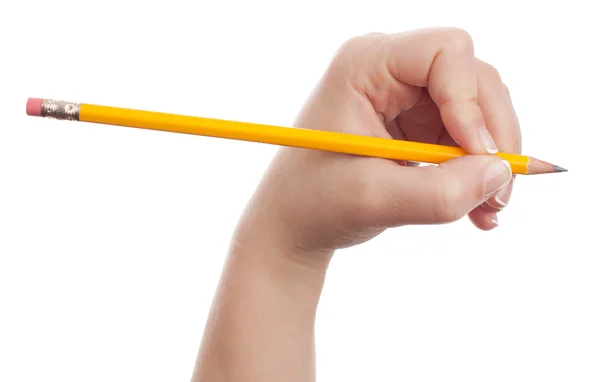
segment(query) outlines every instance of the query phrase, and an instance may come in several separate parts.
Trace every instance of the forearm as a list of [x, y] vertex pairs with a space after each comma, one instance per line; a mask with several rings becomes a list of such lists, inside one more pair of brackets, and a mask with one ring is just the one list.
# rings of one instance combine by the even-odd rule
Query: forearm
[[316, 310], [325, 276], [325, 271], [331, 255], [327, 253], [309, 254], [309, 262], [306, 253], [296, 257], [293, 247], [284, 245], [274, 233], [259, 229], [259, 224], [253, 224], [253, 229], [236, 234], [232, 244], [206, 327], [193, 380], [217, 382], [224, 381], [312, 381], [315, 375], [314, 354], [314, 326]]

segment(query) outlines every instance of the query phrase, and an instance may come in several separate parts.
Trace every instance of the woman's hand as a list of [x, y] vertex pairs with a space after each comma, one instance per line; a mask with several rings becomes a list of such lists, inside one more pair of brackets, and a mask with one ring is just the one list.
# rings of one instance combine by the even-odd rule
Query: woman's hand
[[390, 227], [412, 224], [432, 224], [452, 222], [468, 214], [475, 225], [484, 230], [496, 226], [497, 213], [509, 201], [512, 185], [510, 168], [493, 154], [498, 150], [520, 153], [520, 131], [507, 91], [494, 68], [474, 58], [472, 40], [465, 32], [455, 29], [434, 29], [394, 35], [376, 34], [353, 39], [341, 48], [299, 116], [296, 125], [300, 127], [461, 146], [471, 154], [436, 166], [416, 167], [412, 164], [319, 151], [284, 148], [276, 156], [238, 225], [206, 328], [193, 381], [313, 381], [315, 376], [314, 349], [314, 325], [316, 310], [329, 261], [335, 250], [367, 241]]
[[293, 148], [283, 148], [272, 163], [240, 224], [240, 232], [269, 232], [282, 246], [308, 252], [329, 252], [366, 241], [390, 227], [412, 224], [436, 224], [453, 222], [468, 214], [474, 226], [488, 231], [497, 225], [497, 213], [509, 202], [513, 180], [509, 167], [493, 154], [499, 151], [521, 153], [520, 128], [506, 87], [493, 67], [475, 57], [472, 39], [461, 29], [428, 29], [393, 35], [373, 34], [352, 39], [342, 46], [296, 121], [298, 127], [448, 145], [458, 145], [473, 155], [452, 160], [437, 166], [416, 166], [410, 163]]

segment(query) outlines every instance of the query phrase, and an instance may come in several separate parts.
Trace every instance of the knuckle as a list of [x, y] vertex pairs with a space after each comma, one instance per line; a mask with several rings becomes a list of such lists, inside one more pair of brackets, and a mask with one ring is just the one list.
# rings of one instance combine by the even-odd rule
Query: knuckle
[[366, 37], [378, 37], [385, 36], [385, 33], [379, 32], [370, 32], [364, 35]]
[[474, 42], [472, 37], [466, 30], [459, 28], [451, 28], [448, 32], [448, 39], [446, 45], [449, 49], [456, 51], [473, 51], [474, 47]]
[[337, 84], [347, 84], [349, 82], [355, 86], [362, 71], [371, 64], [377, 54], [374, 54], [374, 50], [381, 48], [381, 34], [367, 34], [353, 37], [343, 42], [334, 55], [326, 74], [326, 82]]
[[501, 85], [503, 90], [509, 99], [511, 98], [511, 93], [509, 88], [506, 84], [502, 82], [502, 84]]
[[335, 55], [335, 59], [340, 60], [346, 59], [354, 56], [364, 48], [368, 43], [373, 38], [365, 34], [360, 36], [355, 36], [345, 41], [338, 49]]
[[489, 81], [494, 81], [494, 82], [502, 84], [502, 86], [505, 86], [502, 81], [502, 80], [501, 76], [499, 72], [495, 67], [488, 63], [482, 62], [480, 62], [480, 67], [479, 69], [484, 78]]
[[378, 46], [381, 41], [384, 34], [380, 33], [368, 33], [370, 34], [361, 35], [350, 38], [343, 43], [341, 45], [334, 56], [334, 62], [351, 63], [362, 57], [365, 57], [364, 52]]

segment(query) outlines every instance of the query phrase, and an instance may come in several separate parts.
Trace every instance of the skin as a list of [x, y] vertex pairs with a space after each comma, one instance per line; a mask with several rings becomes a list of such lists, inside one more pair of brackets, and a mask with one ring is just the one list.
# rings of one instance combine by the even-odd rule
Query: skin
[[464, 30], [447, 28], [418, 30], [397, 34], [372, 34], [351, 39], [340, 48], [295, 121], [297, 127], [460, 146], [470, 154], [435, 166], [420, 166], [410, 163], [293, 148], [282, 148], [271, 163], [237, 226], [205, 330], [192, 381], [315, 381], [314, 332], [315, 315], [329, 262], [336, 250], [366, 242], [389, 228], [406, 225], [447, 224], [468, 216], [475, 227], [486, 231], [497, 227], [498, 214], [509, 201], [514, 179], [509, 169], [493, 152], [521, 153], [520, 127], [506, 87], [494, 67], [474, 57], [473, 40]]

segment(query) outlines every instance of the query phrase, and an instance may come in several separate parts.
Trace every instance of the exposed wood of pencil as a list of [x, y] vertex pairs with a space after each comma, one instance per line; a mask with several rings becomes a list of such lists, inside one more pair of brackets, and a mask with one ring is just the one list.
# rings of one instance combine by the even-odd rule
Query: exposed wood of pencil
[[[79, 121], [139, 128], [247, 141], [302, 148], [337, 152], [354, 155], [437, 164], [468, 154], [463, 149], [454, 147], [355, 135], [333, 132], [285, 127], [172, 114], [88, 104], [81, 104]], [[527, 156], [505, 153], [496, 154], [508, 161], [514, 174], [540, 174], [567, 171], [559, 167]]]
[[527, 167], [527, 174], [541, 174], [559, 172], [566, 172], [568, 169], [542, 161], [532, 157], [529, 157], [529, 161]]

